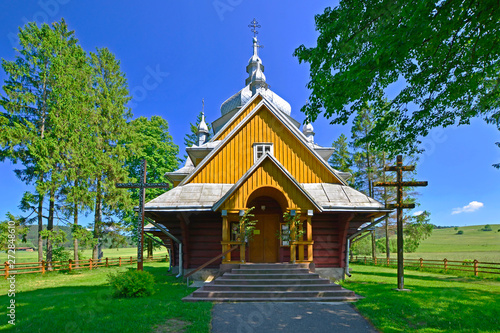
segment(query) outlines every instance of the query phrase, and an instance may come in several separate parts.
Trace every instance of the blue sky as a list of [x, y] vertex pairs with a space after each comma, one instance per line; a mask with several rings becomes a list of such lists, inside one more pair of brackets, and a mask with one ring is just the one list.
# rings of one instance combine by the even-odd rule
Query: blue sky
[[[306, 87], [309, 76], [308, 65], [300, 64], [291, 54], [299, 45], [314, 46], [317, 35], [314, 24], [314, 15], [322, 12], [326, 6], [334, 6], [338, 1], [264, 1], [256, 0], [162, 1], [104, 1], [43, 0], [39, 1], [4, 1], [0, 3], [0, 58], [14, 60], [15, 36], [19, 27], [29, 21], [52, 22], [64, 17], [86, 51], [93, 51], [97, 47], [107, 47], [120, 59], [122, 68], [128, 79], [130, 90], [134, 98], [132, 102], [134, 117], [159, 115], [168, 120], [174, 141], [183, 150], [183, 137], [189, 130], [189, 122], [193, 122], [201, 109], [201, 99], [205, 99], [206, 120], [213, 121], [220, 116], [220, 103], [244, 87], [245, 67], [252, 51], [252, 35], [248, 25], [255, 16], [262, 27], [258, 36], [264, 47], [260, 52], [268, 82], [272, 89], [291, 104], [293, 117], [301, 122], [305, 117], [299, 110], [309, 96]], [[500, 131], [476, 118], [469, 126], [434, 129], [424, 141], [425, 152], [418, 167], [418, 180], [428, 180], [429, 186], [421, 191], [419, 210], [431, 211], [432, 223], [440, 225], [500, 224], [500, 172], [490, 165], [500, 162], [500, 150], [493, 143], [500, 141]], [[0, 163], [0, 220], [8, 210], [19, 215], [17, 207], [23, 192], [30, 189], [17, 179], [9, 162]], [[329, 125], [322, 117], [314, 123], [317, 143], [328, 147], [342, 132], [349, 136], [350, 126]], [[0, 80], [3, 84], [6, 75], [0, 70]]]

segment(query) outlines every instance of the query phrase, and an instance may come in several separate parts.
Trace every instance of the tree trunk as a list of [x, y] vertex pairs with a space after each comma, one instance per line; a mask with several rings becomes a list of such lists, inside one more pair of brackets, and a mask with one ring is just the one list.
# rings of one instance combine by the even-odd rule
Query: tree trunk
[[102, 204], [101, 181], [101, 176], [99, 176], [98, 180], [97, 178], [96, 195], [95, 211], [94, 218], [94, 238], [98, 240], [96, 244], [93, 249], [93, 258], [94, 260], [98, 260], [99, 250], [99, 242], [100, 232], [99, 232], [102, 216]]
[[[73, 239], [74, 251], [74, 258], [76, 264], [79, 259], [78, 254], [78, 239], [76, 238]], [[78, 204], [75, 203], [74, 208], [74, 226], [78, 226]]]
[[[49, 208], [49, 213], [48, 217], [47, 230], [49, 231], [53, 231], [54, 216], [55, 200], [55, 196], [54, 189], [50, 189]], [[47, 245], [46, 260], [49, 271], [50, 270], [52, 269], [52, 242], [49, 236], [47, 239]]]
[[38, 262], [42, 262], [44, 257], [43, 256], [43, 239], [41, 233], [43, 230], [43, 203], [44, 197], [43, 195], [39, 195], [38, 212]]

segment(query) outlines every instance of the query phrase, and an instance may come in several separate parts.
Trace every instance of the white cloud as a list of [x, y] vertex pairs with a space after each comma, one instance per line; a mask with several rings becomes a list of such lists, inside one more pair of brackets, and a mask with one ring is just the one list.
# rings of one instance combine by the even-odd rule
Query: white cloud
[[485, 205], [481, 202], [476, 201], [472, 201], [467, 205], [460, 208], [454, 208], [452, 212], [452, 215], [461, 213], [466, 212], [468, 213], [473, 212], [479, 209]]
[[421, 210], [419, 211], [417, 211], [413, 213], [413, 216], [418, 216], [422, 214], [423, 213], [425, 212]]

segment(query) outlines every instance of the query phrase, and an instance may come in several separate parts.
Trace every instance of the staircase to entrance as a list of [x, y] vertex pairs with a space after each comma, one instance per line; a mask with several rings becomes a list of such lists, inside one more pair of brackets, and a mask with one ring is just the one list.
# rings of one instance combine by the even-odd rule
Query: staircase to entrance
[[242, 264], [205, 285], [182, 300], [185, 301], [243, 302], [294, 302], [298, 301], [315, 302], [321, 301], [328, 302], [351, 302], [362, 298], [351, 291], [343, 288], [327, 279], [322, 278], [316, 273], [311, 273], [308, 268], [308, 264], [294, 264], [282, 263], [262, 264]]

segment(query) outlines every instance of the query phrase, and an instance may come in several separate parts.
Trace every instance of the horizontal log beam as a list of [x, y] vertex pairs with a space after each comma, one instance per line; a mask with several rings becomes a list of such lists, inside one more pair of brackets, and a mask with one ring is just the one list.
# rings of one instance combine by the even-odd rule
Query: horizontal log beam
[[374, 182], [373, 185], [376, 186], [386, 186], [384, 187], [391, 186], [396, 186], [394, 187], [401, 186], [413, 187], [418, 186], [427, 186], [429, 182], [425, 181], [405, 181], [403, 182]]

